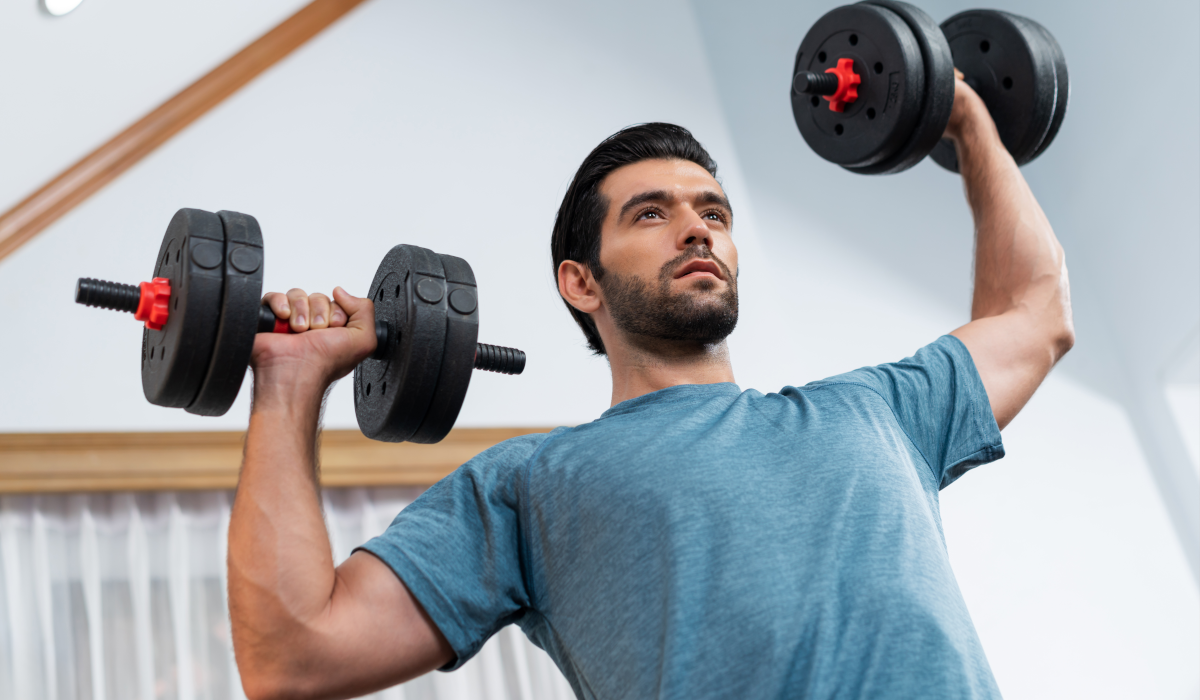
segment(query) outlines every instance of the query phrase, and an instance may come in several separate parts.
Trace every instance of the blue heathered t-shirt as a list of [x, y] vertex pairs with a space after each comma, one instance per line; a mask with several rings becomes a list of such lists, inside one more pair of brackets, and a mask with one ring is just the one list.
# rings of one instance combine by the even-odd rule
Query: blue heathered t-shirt
[[971, 468], [1004, 456], [1001, 438], [982, 383], [965, 346], [946, 335], [909, 358], [766, 395], [730, 383], [674, 386], [617, 404], [592, 423], [508, 440], [473, 458], [402, 511], [384, 534], [363, 545], [392, 568], [423, 606], [458, 655], [447, 671], [464, 663], [500, 628], [513, 622], [550, 654], [581, 698], [992, 698], [1000, 696], [947, 559], [937, 492]]

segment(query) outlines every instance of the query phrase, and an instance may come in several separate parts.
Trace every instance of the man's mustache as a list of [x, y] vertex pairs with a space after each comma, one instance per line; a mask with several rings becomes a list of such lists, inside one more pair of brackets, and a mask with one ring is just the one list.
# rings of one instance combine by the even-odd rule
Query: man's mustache
[[712, 259], [721, 269], [725, 280], [731, 283], [735, 282], [736, 276], [731, 273], [729, 267], [705, 245], [691, 245], [677, 256], [663, 265], [660, 271], [660, 280], [669, 281], [674, 278], [674, 273], [684, 265], [694, 259]]

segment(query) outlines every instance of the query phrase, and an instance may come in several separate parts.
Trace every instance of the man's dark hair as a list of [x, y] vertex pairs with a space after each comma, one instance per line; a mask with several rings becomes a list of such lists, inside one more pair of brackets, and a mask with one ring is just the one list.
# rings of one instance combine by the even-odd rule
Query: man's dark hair
[[[671, 159], [691, 161], [704, 168], [715, 178], [717, 174], [717, 164], [703, 147], [687, 129], [673, 124], [657, 122], [628, 127], [606, 138], [587, 156], [577, 171], [563, 199], [552, 230], [551, 247], [554, 274], [557, 281], [557, 271], [563, 260], [572, 260], [586, 265], [598, 281], [605, 275], [599, 259], [602, 225], [610, 204], [599, 190], [601, 183], [613, 171], [623, 166], [651, 159]], [[583, 331], [589, 347], [598, 355], [607, 353], [592, 317], [576, 309], [564, 300], [569, 311]]]

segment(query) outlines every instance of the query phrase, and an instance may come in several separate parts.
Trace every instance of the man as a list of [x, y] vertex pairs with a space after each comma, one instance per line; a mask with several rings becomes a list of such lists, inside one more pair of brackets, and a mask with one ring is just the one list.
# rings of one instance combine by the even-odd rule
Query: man
[[334, 569], [314, 476], [315, 446], [323, 394], [374, 349], [372, 305], [337, 288], [332, 299], [295, 290], [266, 299], [302, 335], [260, 335], [254, 350], [254, 405], [230, 531], [229, 587], [235, 651], [249, 697], [352, 697], [467, 661], [500, 627], [514, 622], [553, 657], [579, 696], [587, 698], [959, 698], [1000, 696], [948, 563], [938, 511], [938, 491], [969, 469], [1004, 455], [999, 434], [1073, 342], [1064, 254], [978, 96], [959, 80], [947, 137], [955, 142], [977, 231], [972, 321], [904, 360], [765, 395], [736, 387], [725, 341], [737, 321], [737, 262], [732, 213], [708, 155], [685, 129], [660, 123], [632, 127], [609, 138], [587, 157], [563, 200], [551, 242], [560, 293], [594, 351], [607, 355], [613, 375], [612, 408], [590, 424], [506, 441], [468, 462], [403, 511], [386, 531]]

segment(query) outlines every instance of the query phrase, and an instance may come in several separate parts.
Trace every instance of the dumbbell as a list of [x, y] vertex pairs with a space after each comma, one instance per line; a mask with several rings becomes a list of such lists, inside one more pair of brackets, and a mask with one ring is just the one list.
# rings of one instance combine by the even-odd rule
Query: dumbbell
[[[144, 324], [141, 359], [142, 387], [148, 401], [159, 406], [179, 407], [197, 415], [218, 416], [228, 411], [240, 389], [257, 332], [289, 332], [289, 327], [262, 304], [263, 244], [260, 226], [252, 216], [228, 211], [214, 213], [186, 208], [175, 213], [163, 238], [151, 282], [129, 285], [81, 277], [76, 286], [76, 303], [134, 313]], [[354, 369], [355, 412], [360, 427], [368, 438], [392, 442], [438, 442], [450, 431], [462, 406], [473, 368], [519, 375], [525, 366], [525, 354], [519, 350], [477, 343], [478, 291], [472, 269], [464, 259], [409, 245], [396, 245], [384, 256], [368, 291], [374, 305], [377, 349]]]
[[969, 10], [955, 15], [938, 26], [923, 10], [899, 0], [867, 0], [833, 9], [818, 20], [801, 41], [794, 64], [791, 97], [794, 120], [804, 139], [818, 155], [851, 171], [864, 174], [891, 174], [911, 168], [928, 155], [948, 170], [959, 170], [953, 143], [941, 138], [949, 121], [954, 96], [955, 66], [986, 103], [1004, 144], [1019, 166], [1039, 156], [1055, 138], [1065, 115], [1069, 96], [1068, 71], [1060, 45], [1043, 26], [1027, 18], [995, 10]]

